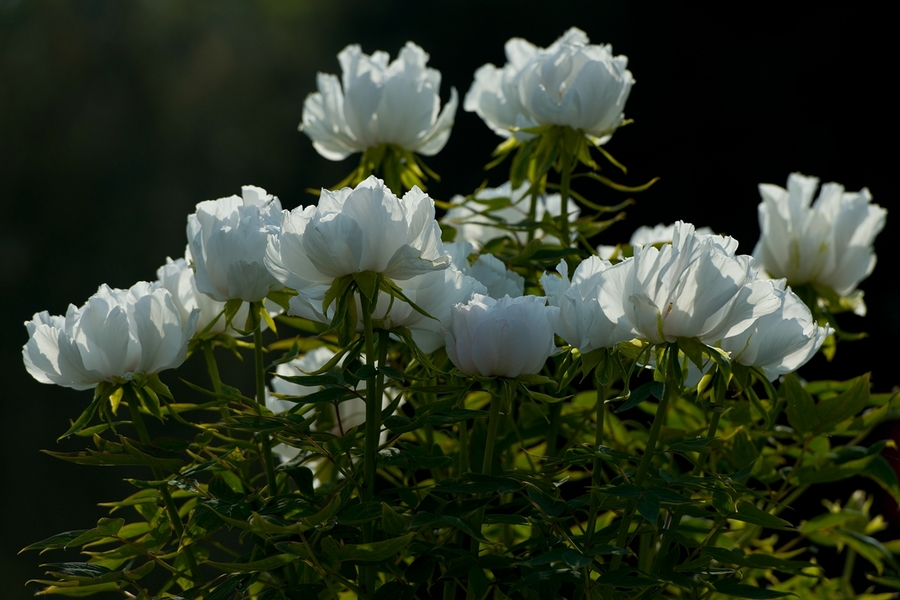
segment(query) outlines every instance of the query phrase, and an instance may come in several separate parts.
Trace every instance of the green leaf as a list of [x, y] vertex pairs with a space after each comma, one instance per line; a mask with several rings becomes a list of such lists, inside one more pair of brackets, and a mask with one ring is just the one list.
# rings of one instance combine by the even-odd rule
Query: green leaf
[[365, 271], [358, 273], [353, 273], [352, 276], [360, 292], [365, 298], [369, 300], [372, 310], [374, 310], [379, 286], [379, 274], [371, 271]]
[[821, 425], [812, 396], [802, 387], [795, 374], [788, 374], [784, 378], [781, 390], [784, 392], [784, 396], [787, 401], [786, 413], [791, 426], [800, 433], [812, 433]]
[[276, 373], [276, 376], [288, 382], [303, 386], [310, 387], [325, 385], [336, 385], [340, 383], [340, 380], [335, 375], [308, 375], [296, 376], [284, 375]]
[[637, 510], [650, 526], [656, 526], [658, 519], [660, 507], [660, 498], [656, 495], [645, 493], [640, 496], [637, 502]]
[[[66, 587], [65, 583], [52, 582], [53, 584], [42, 590], [35, 593], [36, 596], [53, 595], [59, 595], [69, 597], [88, 597], [100, 592], [109, 591], [116, 591], [120, 590], [119, 584], [115, 582], [110, 582], [91, 585], [79, 585], [76, 587]], [[39, 580], [31, 580], [40, 583], [51, 583]]]
[[817, 416], [825, 425], [832, 426], [850, 417], [855, 415], [868, 405], [870, 384], [869, 379], [870, 375], [867, 373], [854, 379], [851, 387], [837, 396], [820, 401], [815, 408]]
[[104, 536], [112, 536], [117, 535], [125, 523], [125, 520], [121, 518], [112, 519], [108, 518], [101, 518], [97, 524], [97, 529], [98, 533]]
[[862, 475], [873, 480], [889, 493], [896, 502], [900, 503], [900, 484], [896, 473], [886, 459], [882, 455], [877, 455], [861, 472]]
[[725, 594], [731, 597], [757, 599], [764, 599], [779, 598], [787, 596], [798, 596], [791, 592], [783, 592], [744, 584], [740, 583], [739, 579], [733, 577], [729, 577], [713, 582], [713, 585], [718, 592]]
[[19, 553], [32, 550], [39, 550], [62, 549], [68, 547], [70, 543], [90, 533], [94, 535], [85, 541], [92, 541], [104, 537], [94, 529], [88, 530], [76, 530], [60, 533], [25, 547]]
[[400, 535], [404, 534], [408, 531], [410, 523], [410, 519], [397, 513], [386, 504], [382, 502], [382, 516], [381, 520], [382, 526], [385, 532], [391, 535]]
[[106, 387], [101, 384], [96, 389], [95, 395], [92, 401], [86, 409], [81, 414], [78, 418], [64, 434], [57, 439], [57, 441], [61, 440], [70, 436], [74, 433], [82, 429], [93, 417], [100, 405], [107, 400], [109, 394], [103, 394]]
[[378, 542], [359, 544], [347, 544], [343, 546], [334, 545], [326, 548], [323, 539], [323, 549], [335, 559], [343, 561], [364, 561], [377, 562], [385, 560], [394, 556], [409, 545], [416, 533], [412, 532], [400, 537]]
[[659, 382], [654, 381], [643, 384], [633, 391], [632, 391], [628, 399], [613, 412], [619, 413], [634, 407], [641, 403], [652, 395], [657, 399], [661, 399], [664, 388], [664, 385]]
[[293, 562], [299, 558], [293, 554], [278, 554], [260, 560], [244, 563], [225, 563], [210, 561], [205, 561], [202, 563], [227, 573], [245, 573], [271, 571]]
[[750, 502], [744, 501], [740, 501], [737, 505], [737, 513], [728, 516], [729, 519], [742, 521], [768, 528], [777, 529], [793, 529], [791, 523], [787, 521], [760, 509]]

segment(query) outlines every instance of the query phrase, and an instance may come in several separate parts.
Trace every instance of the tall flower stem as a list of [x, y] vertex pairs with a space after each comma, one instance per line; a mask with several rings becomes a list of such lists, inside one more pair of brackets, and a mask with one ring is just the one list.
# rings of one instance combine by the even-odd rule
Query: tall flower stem
[[[666, 414], [669, 401], [676, 388], [675, 375], [675, 362], [677, 358], [677, 345], [669, 344], [666, 349], [666, 370], [664, 390], [656, 411], [651, 427], [644, 453], [632, 482], [640, 488], [650, 467], [661, 427]], [[616, 544], [617, 547], [622, 548], [626, 546], [630, 526], [633, 519], [637, 503], [636, 500], [629, 500], [619, 528]], [[622, 554], [616, 554], [611, 564], [610, 571], [618, 569], [622, 561]], [[605, 595], [608, 600], [612, 598], [612, 587], [607, 587]]]
[[[501, 408], [511, 402], [514, 394], [515, 386], [514, 382], [498, 382], [502, 387], [502, 391], [499, 395], [493, 394], [491, 400], [488, 428], [482, 464], [480, 471], [472, 471], [478, 474], [490, 474], [494, 452], [495, 443], [499, 426]], [[473, 530], [481, 535], [483, 524], [485, 507], [483, 506], [477, 509], [473, 521]], [[473, 540], [473, 553], [476, 560], [480, 553], [481, 541]], [[474, 590], [470, 581], [467, 593], [467, 598], [474, 598]]]
[[[592, 468], [592, 486], [591, 501], [588, 525], [584, 547], [586, 551], [589, 551], [596, 526], [596, 517], [599, 511], [601, 496], [599, 488], [602, 483], [602, 460], [595, 455]], [[596, 430], [594, 448], [595, 454], [603, 443], [605, 416], [606, 387], [600, 384], [595, 373], [595, 384], [597, 385]]]
[[573, 167], [573, 161], [566, 151], [562, 150], [560, 159], [562, 163], [561, 179], [560, 184], [560, 221], [559, 225], [560, 231], [560, 242], [562, 246], [567, 247], [571, 244], [571, 238], [569, 230], [568, 204]]
[[[658, 562], [667, 554], [671, 540], [671, 532], [677, 531], [677, 528], [687, 511], [686, 506], [679, 506], [673, 514], [669, 528], [663, 532], [660, 541], [660, 546], [651, 568], [651, 572], [655, 572], [658, 567]], [[706, 439], [711, 439], [715, 437], [722, 412], [722, 405], [724, 398], [725, 387], [723, 386], [714, 386], [712, 414], [707, 430]], [[698, 458], [692, 470], [691, 475], [693, 477], [699, 476], [702, 472], [705, 461]]]
[[[124, 391], [134, 426], [142, 443], [149, 445], [151, 441], [147, 430], [140, 413], [138, 397], [133, 389], [126, 387]], [[167, 487], [167, 485], [159, 488], [171, 524], [179, 540], [184, 536], [184, 527], [176, 505]], [[198, 584], [204, 581], [191, 546], [183, 546], [184, 555], [194, 583]], [[151, 467], [154, 479], [158, 481], [165, 479], [159, 467]]]
[[[257, 324], [253, 332], [254, 340], [256, 399], [257, 403], [257, 414], [261, 413], [260, 406], [265, 405], [266, 389], [264, 359], [261, 324]], [[260, 431], [257, 436], [262, 455], [261, 457], [270, 495], [277, 495], [277, 488], [270, 440], [268, 434]], [[260, 302], [258, 310], [266, 310]]]
[[[363, 502], [369, 502], [374, 500], [377, 459], [381, 422], [381, 416], [384, 379], [380, 372], [375, 372], [367, 381], [366, 415], [364, 445]], [[371, 315], [371, 304], [364, 294], [359, 293], [363, 321], [367, 366], [373, 367], [382, 366], [386, 363], [388, 344], [383, 335], [378, 336], [377, 360], [376, 358], [375, 337]], [[363, 568], [366, 595], [371, 596], [375, 590], [377, 575], [377, 567], [369, 566]], [[363, 543], [370, 543], [374, 541], [375, 523], [368, 523], [363, 526]]]
[[[201, 346], [213, 389], [216, 394], [222, 394], [222, 384], [216, 360], [215, 361], [214, 350], [212, 343], [208, 341], [202, 341]], [[220, 415], [224, 418], [228, 418], [230, 414], [227, 407], [223, 406], [220, 409]]]

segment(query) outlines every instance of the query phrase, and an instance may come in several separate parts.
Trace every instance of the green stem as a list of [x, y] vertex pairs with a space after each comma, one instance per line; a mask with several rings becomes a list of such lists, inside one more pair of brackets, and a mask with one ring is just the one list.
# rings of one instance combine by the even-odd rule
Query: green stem
[[[381, 423], [383, 375], [377, 371], [367, 382], [366, 414], [364, 444], [363, 503], [374, 501], [375, 479], [377, 464], [377, 456]], [[361, 311], [363, 320], [366, 355], [366, 365], [372, 367], [385, 365], [387, 351], [387, 341], [383, 335], [379, 335], [378, 346], [378, 354], [376, 358], [375, 337], [371, 315], [372, 304], [364, 294], [360, 292]], [[363, 570], [365, 592], [368, 598], [374, 593], [377, 581], [377, 566], [365, 566]], [[375, 526], [374, 522], [365, 524], [362, 531], [364, 544], [374, 542]]]
[[468, 446], [468, 421], [460, 421], [458, 425], [459, 447], [459, 467], [458, 476], [461, 477], [469, 471], [468, 458], [469, 447]]
[[[599, 489], [602, 483], [602, 461], [599, 457], [595, 456], [592, 469], [592, 484], [591, 503], [585, 543], [585, 550], [589, 552], [596, 525], [596, 521], [601, 497]], [[595, 454], [603, 443], [605, 415], [605, 405], [606, 387], [600, 384], [594, 377], [597, 386], [596, 429], [594, 448]]]
[[[500, 413], [502, 406], [512, 399], [515, 384], [511, 382], [496, 382], [503, 387], [503, 391], [498, 398], [497, 394], [492, 395], [487, 435], [482, 464], [480, 471], [472, 471], [478, 474], [490, 474], [494, 452], [494, 448], [500, 421]], [[476, 511], [473, 522], [473, 529], [481, 535], [482, 531], [485, 507], [481, 506]], [[481, 544], [480, 540], [473, 540], [473, 553], [476, 560], [480, 554]], [[467, 598], [474, 598], [474, 589], [470, 583], [467, 592]], [[483, 493], [478, 496], [484, 498]]]
[[[528, 215], [528, 220], [532, 223], [536, 221], [538, 197], [539, 197], [539, 187], [538, 182], [531, 182], [531, 188], [530, 201]], [[530, 242], [535, 238], [536, 229], [530, 229], [527, 234], [527, 241]]]
[[[124, 389], [133, 424], [138, 434], [140, 440], [143, 444], [150, 445], [151, 441], [140, 413], [139, 400], [134, 390], [129, 387]], [[179, 540], [184, 536], [184, 529], [181, 516], [167, 486], [158, 489], [163, 499], [170, 522]], [[183, 547], [185, 558], [192, 577], [193, 583], [200, 584], [204, 581], [192, 549], [189, 545]], [[156, 467], [151, 467], [154, 479], [158, 481], [165, 479], [160, 469]]]
[[549, 425], [547, 431], [546, 438], [545, 457], [554, 457], [557, 452], [557, 448], [556, 444], [559, 434], [562, 403], [554, 403], [549, 405]]
[[[255, 361], [256, 407], [257, 414], [261, 414], [260, 406], [265, 405], [266, 389], [264, 359], [261, 324], [258, 324], [253, 333], [254, 339]], [[277, 489], [273, 458], [269, 436], [264, 431], [256, 434], [261, 450], [261, 460], [265, 473], [270, 495], [277, 495]], [[256, 310], [258, 305], [258, 310], [266, 310], [261, 303], [254, 303], [250, 310]]]
[[[207, 341], [202, 341], [201, 345], [210, 379], [215, 393], [222, 394], [222, 384], [218, 368], [214, 354], [214, 349], [211, 342]], [[231, 416], [225, 405], [220, 408], [220, 414], [224, 420]]]
[[[660, 548], [658, 552], [651, 568], [651, 572], [656, 572], [658, 562], [668, 551], [671, 540], [671, 536], [670, 532], [674, 532], [677, 528], [687, 511], [687, 505], [682, 505], [676, 509], [670, 522], [669, 528], [663, 532], [660, 542]], [[716, 386], [717, 392], [713, 397], [713, 413], [710, 419], [706, 435], [706, 439], [710, 439], [714, 438], [717, 432], [718, 426], [723, 409], [722, 404], [724, 400], [725, 386]], [[693, 468], [691, 474], [692, 477], [699, 476], [703, 469], [704, 463], [698, 455], [698, 459]]]
[[852, 575], [855, 567], [856, 551], [851, 548], [847, 548], [847, 554], [841, 579], [847, 598], [856, 598], [855, 591], [852, 586]]
[[[634, 484], [640, 487], [649, 469], [662, 424], [665, 418], [669, 401], [675, 390], [675, 360], [677, 360], [677, 347], [673, 344], [669, 344], [666, 350], [666, 367], [665, 386], [652, 423], [644, 453], [633, 480]], [[636, 500], [629, 500], [627, 507], [619, 528], [616, 545], [620, 548], [625, 548], [631, 523], [636, 509]], [[622, 554], [616, 554], [611, 564], [610, 571], [618, 569], [622, 561]], [[608, 585], [605, 596], [610, 599], [613, 592]]]
[[560, 242], [563, 247], [569, 247], [571, 243], [571, 237], [569, 232], [568, 201], [570, 194], [570, 187], [573, 168], [572, 160], [564, 151], [561, 160], [563, 165], [563, 169], [561, 174], [560, 193], [561, 200], [560, 205], [560, 226], [561, 238]]

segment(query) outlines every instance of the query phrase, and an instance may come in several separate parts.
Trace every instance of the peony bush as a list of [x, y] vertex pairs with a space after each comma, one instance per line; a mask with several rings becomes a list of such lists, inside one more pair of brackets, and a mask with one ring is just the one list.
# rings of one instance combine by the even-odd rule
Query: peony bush
[[[884, 524], [865, 492], [840, 493], [865, 478], [900, 502], [900, 481], [881, 452], [894, 442], [871, 437], [877, 425], [898, 415], [899, 395], [870, 389], [869, 374], [837, 375], [842, 349], [854, 339], [837, 325], [842, 311], [866, 312], [858, 287], [876, 265], [872, 244], [887, 217], [866, 189], [854, 194], [828, 183], [812, 204], [818, 180], [793, 173], [786, 189], [763, 184], [759, 241], [752, 255], [739, 254], [737, 239], [683, 222], [639, 228], [625, 244], [606, 233], [635, 195], [655, 182], [629, 186], [600, 174], [600, 164], [622, 167], [605, 147], [621, 125], [633, 78], [623, 57], [573, 27], [546, 49], [517, 38], [506, 42], [507, 65], [478, 69], [463, 105], [503, 139], [489, 165], [505, 183], [445, 202], [430, 197], [423, 182], [433, 174], [419, 156], [439, 153], [450, 135], [458, 96], [440, 107], [440, 74], [412, 41], [394, 59], [350, 45], [338, 55], [343, 77], [322, 74], [303, 107], [301, 129], [328, 161], [362, 152], [360, 163], [340, 185], [322, 189], [316, 202], [288, 211], [265, 189], [245, 185], [241, 196], [201, 202], [187, 220], [186, 255], [159, 268], [159, 282], [139, 282], [127, 291], [102, 287], [85, 304], [57, 317], [42, 311], [26, 324], [25, 367], [37, 382], [95, 391], [64, 434], [91, 440], [82, 452], [47, 452], [76, 465], [130, 467], [132, 495], [109, 503], [110, 515], [26, 547], [66, 557], [48, 564], [37, 594], [185, 600], [348, 598], [382, 599], [701, 598], [889, 598], [900, 588], [899, 541], [880, 538]], [[248, 355], [254, 389], [236, 389], [216, 361], [223, 350]], [[209, 380], [166, 384], [158, 375], [198, 356], [204, 359]], [[834, 361], [836, 380], [806, 381], [799, 372], [819, 353]], [[831, 495], [820, 515], [790, 511], [800, 497]], [[578, 190], [585, 178], [607, 185], [612, 204]], [[146, 421], [159, 420], [164, 436], [151, 437]]]

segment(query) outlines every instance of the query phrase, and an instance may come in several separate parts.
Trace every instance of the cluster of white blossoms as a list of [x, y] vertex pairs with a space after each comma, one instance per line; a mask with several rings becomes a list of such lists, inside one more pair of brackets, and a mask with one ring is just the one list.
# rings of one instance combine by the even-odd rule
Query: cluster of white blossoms
[[[186, 255], [159, 268], [157, 284], [139, 283], [127, 291], [103, 287], [80, 308], [71, 306], [65, 317], [39, 313], [26, 324], [30, 339], [22, 349], [27, 369], [37, 380], [82, 389], [176, 367], [184, 360], [188, 341], [196, 333], [236, 335], [247, 320], [248, 303], [259, 303], [285, 286], [294, 292], [288, 313], [328, 324], [335, 317], [335, 302], [325, 308], [326, 294], [339, 277], [378, 274], [416, 306], [380, 290], [370, 316], [378, 329], [408, 328], [421, 351], [432, 352], [445, 345], [450, 359], [464, 374], [509, 377], [539, 372], [555, 349], [554, 332], [582, 353], [636, 339], [655, 345], [689, 339], [726, 350], [739, 363], [761, 367], [770, 378], [796, 369], [819, 349], [830, 330], [820, 325], [786, 283], [826, 286], [839, 296], [850, 296], [875, 265], [872, 241], [885, 223], [885, 210], [871, 203], [870, 192], [846, 193], [838, 184], [827, 184], [811, 206], [818, 180], [793, 174], [786, 189], [764, 184], [759, 212], [762, 236], [752, 256], [736, 255], [737, 241], [683, 223], [639, 229], [632, 238], [633, 256], [614, 264], [614, 250], [605, 246], [575, 268], [570, 281], [567, 263], [540, 279], [547, 297], [525, 295], [525, 279], [484, 249], [493, 238], [512, 235], [522, 245], [530, 238], [519, 226], [531, 216], [536, 222], [560, 220], [560, 195], [538, 195], [533, 208], [527, 185], [514, 190], [509, 183], [479, 192], [473, 201], [457, 196], [442, 222], [456, 230], [456, 244], [443, 244], [433, 200], [416, 186], [399, 198], [373, 175], [353, 188], [322, 191], [318, 204], [284, 211], [278, 199], [259, 187], [245, 186], [241, 195], [201, 202], [188, 218]], [[572, 28], [545, 50], [516, 37], [506, 44], [507, 65], [480, 67], [465, 100], [465, 109], [478, 113], [497, 134], [530, 136], [519, 129], [545, 125], [570, 127], [603, 144], [623, 121], [624, 106], [634, 81], [624, 56], [613, 56], [609, 46], [590, 45], [583, 31]], [[386, 143], [426, 155], [437, 153], [447, 141], [456, 111], [457, 93], [440, 109], [440, 72], [426, 66], [429, 55], [409, 42], [392, 63], [384, 51], [367, 56], [354, 44], [339, 54], [343, 78], [319, 74], [318, 91], [305, 99], [302, 128], [323, 156], [333, 160]], [[228, 302], [244, 303], [230, 328], [223, 315]], [[548, 243], [569, 246], [538, 228], [531, 235]], [[572, 222], [580, 215], [574, 208], [567, 217]]]
[[689, 338], [728, 351], [733, 359], [744, 365], [761, 367], [770, 379], [794, 370], [814, 355], [830, 332], [829, 328], [817, 325], [809, 310], [782, 281], [761, 279], [752, 256], [736, 255], [737, 242], [729, 237], [697, 233], [692, 225], [680, 222], [674, 225], [671, 243], [660, 247], [635, 245], [633, 256], [615, 264], [598, 257], [590, 257], [577, 267], [570, 282], [566, 263], [561, 262], [558, 270], [561, 277], [545, 273], [541, 281], [552, 304], [561, 308], [556, 331], [566, 342], [584, 352], [636, 339], [655, 345]]
[[127, 290], [109, 288], [105, 284], [80, 307], [70, 305], [65, 316], [50, 315], [45, 311], [35, 314], [32, 320], [25, 323], [30, 338], [23, 348], [24, 363], [29, 373], [38, 381], [81, 390], [93, 388], [103, 382], [117, 383], [130, 380], [138, 373], [150, 375], [179, 366], [185, 359], [188, 343], [194, 332], [199, 310], [195, 308], [184, 319], [176, 306], [170, 293], [157, 283], [139, 282]]

